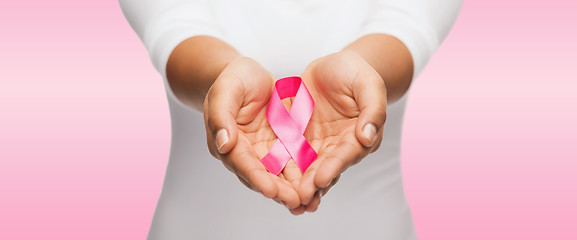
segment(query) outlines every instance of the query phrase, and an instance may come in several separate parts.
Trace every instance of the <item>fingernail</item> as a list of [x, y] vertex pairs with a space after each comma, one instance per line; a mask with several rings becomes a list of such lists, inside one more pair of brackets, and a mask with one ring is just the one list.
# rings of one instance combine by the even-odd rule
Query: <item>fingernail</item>
[[222, 146], [226, 144], [227, 143], [229, 139], [227, 130], [225, 129], [219, 129], [216, 135], [216, 141], [218, 149], [218, 151], [222, 154], [221, 150]]
[[371, 147], [374, 143], [376, 139], [377, 135], [377, 130], [375, 125], [371, 123], [367, 124], [366, 124], [363, 129], [363, 136], [368, 139], [370, 140], [370, 145]]

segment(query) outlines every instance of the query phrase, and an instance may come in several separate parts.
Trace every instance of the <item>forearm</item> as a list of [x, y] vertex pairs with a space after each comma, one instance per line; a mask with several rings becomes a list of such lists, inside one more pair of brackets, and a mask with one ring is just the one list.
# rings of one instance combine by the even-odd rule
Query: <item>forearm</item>
[[396, 101], [404, 95], [410, 86], [413, 76], [413, 61], [410, 53], [406, 46], [400, 41], [394, 37], [384, 34], [369, 34], [357, 40], [346, 47], [344, 51], [352, 51], [359, 55], [373, 67], [379, 74], [385, 83], [387, 90], [387, 99], [389, 103]]
[[174, 49], [169, 58], [166, 67], [166, 73], [169, 84], [176, 97], [184, 103], [198, 110], [202, 110], [203, 102], [208, 91], [215, 80], [230, 61], [241, 56], [232, 46], [218, 39], [207, 36], [196, 36], [186, 40], [181, 43]]

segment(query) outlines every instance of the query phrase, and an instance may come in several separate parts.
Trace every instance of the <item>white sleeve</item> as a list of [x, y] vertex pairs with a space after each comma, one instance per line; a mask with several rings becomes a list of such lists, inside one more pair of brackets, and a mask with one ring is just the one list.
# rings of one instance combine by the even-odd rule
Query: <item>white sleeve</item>
[[361, 28], [360, 37], [372, 33], [381, 33], [390, 35], [395, 37], [405, 44], [409, 50], [412, 56], [414, 64], [414, 70], [413, 79], [418, 75], [434, 52], [439, 46], [446, 36], [451, 28], [457, 16], [462, 4], [462, 0], [376, 0], [372, 2], [371, 9], [366, 21]]
[[166, 76], [166, 64], [170, 55], [176, 46], [188, 38], [198, 35], [207, 35], [219, 38], [222, 38], [222, 29], [218, 27], [212, 7], [208, 0], [118, 0], [124, 15], [147, 49], [152, 62], [154, 66], [164, 79]]

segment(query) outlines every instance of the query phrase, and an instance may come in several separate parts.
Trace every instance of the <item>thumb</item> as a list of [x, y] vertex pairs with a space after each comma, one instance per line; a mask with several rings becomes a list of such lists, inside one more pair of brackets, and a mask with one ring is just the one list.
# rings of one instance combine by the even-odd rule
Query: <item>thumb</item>
[[355, 128], [355, 133], [358, 140], [364, 147], [373, 147], [378, 141], [378, 134], [380, 130], [384, 125], [386, 118], [387, 96], [386, 87], [383, 80], [377, 72], [372, 69], [371, 70], [370, 74], [359, 74], [353, 85], [354, 89], [353, 91], [356, 102], [360, 110], [360, 113]]
[[236, 117], [241, 107], [242, 101], [243, 100], [242, 93], [243, 91], [235, 87], [227, 86], [223, 86], [217, 79], [209, 91], [206, 98], [205, 117], [207, 128], [207, 134], [211, 134], [213, 143], [208, 144], [213, 144], [220, 154], [225, 154], [231, 151], [236, 144], [238, 136], [238, 131], [236, 121]]

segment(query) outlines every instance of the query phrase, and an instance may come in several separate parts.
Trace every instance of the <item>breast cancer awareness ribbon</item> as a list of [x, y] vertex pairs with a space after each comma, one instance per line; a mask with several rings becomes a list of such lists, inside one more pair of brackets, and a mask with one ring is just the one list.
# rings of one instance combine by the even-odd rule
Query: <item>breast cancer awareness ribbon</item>
[[[300, 77], [289, 77], [277, 80], [266, 113], [268, 121], [277, 138], [270, 151], [261, 161], [267, 170], [273, 174], [278, 175], [283, 170], [290, 158], [293, 158], [300, 170], [304, 173], [311, 163], [317, 158], [317, 154], [307, 140], [303, 135], [310, 119], [314, 108], [314, 101], [304, 83]], [[282, 98], [294, 97], [289, 114], [283, 104]]]

